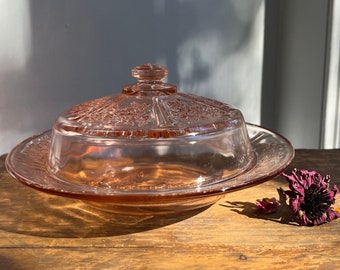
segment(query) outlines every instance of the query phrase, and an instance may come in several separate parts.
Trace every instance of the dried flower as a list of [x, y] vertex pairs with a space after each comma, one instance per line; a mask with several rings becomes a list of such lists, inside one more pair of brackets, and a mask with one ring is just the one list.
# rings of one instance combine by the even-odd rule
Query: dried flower
[[338, 191], [338, 187], [334, 184], [332, 189], [329, 189], [330, 177], [329, 175], [324, 177], [318, 173], [314, 171], [300, 170], [294, 169], [291, 176], [283, 173], [283, 175], [289, 183], [290, 190], [284, 192], [289, 199], [289, 205], [295, 214], [299, 224], [308, 226], [319, 225], [323, 223], [328, 222], [340, 217], [340, 213], [333, 209], [332, 206], [335, 202], [335, 197]]
[[262, 201], [258, 200], [257, 201], [256, 205], [261, 213], [268, 214], [277, 212], [279, 204], [277, 200], [273, 197], [274, 198], [263, 198]]

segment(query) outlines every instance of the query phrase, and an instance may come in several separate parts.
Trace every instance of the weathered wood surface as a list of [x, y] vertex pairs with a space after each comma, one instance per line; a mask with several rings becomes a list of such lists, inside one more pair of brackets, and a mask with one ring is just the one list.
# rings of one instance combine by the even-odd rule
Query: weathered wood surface
[[[278, 177], [258, 186], [228, 194], [216, 204], [206, 210], [165, 217], [127, 217], [105, 213], [95, 210], [76, 200], [44, 194], [18, 183], [9, 176], [4, 167], [4, 155], [0, 159], [0, 269], [221, 269], [340, 269], [340, 220], [316, 227], [301, 227], [292, 222], [292, 213], [284, 203], [278, 212], [272, 215], [259, 215], [254, 209], [255, 200], [265, 197], [274, 197], [279, 198], [277, 188], [287, 189], [286, 181], [282, 177]], [[330, 174], [333, 182], [340, 186], [340, 150], [297, 150], [291, 168], [314, 169], [323, 174]], [[336, 205], [340, 206], [340, 198]]]

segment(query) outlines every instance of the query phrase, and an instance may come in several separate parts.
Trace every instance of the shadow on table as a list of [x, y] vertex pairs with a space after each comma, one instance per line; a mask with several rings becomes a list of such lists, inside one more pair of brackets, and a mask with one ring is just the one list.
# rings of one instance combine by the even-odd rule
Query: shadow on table
[[14, 180], [7, 172], [3, 164], [4, 159], [3, 155], [0, 159], [0, 230], [21, 234], [44, 237], [63, 238], [79, 238], [102, 237], [128, 234], [138, 232], [150, 230], [176, 223], [189, 218], [207, 209], [208, 207], [192, 211], [170, 215], [154, 216], [132, 216], [115, 214], [102, 211], [89, 206], [78, 200], [72, 199], [46, 194], [28, 187]]
[[236, 213], [244, 215], [250, 218], [261, 219], [294, 226], [300, 226], [296, 222], [292, 211], [286, 203], [285, 196], [282, 189], [278, 189], [279, 201], [280, 205], [277, 212], [268, 214], [261, 213], [258, 208], [254, 203], [248, 202], [234, 201], [232, 202], [227, 200], [224, 204], [220, 204], [220, 205], [227, 208]]

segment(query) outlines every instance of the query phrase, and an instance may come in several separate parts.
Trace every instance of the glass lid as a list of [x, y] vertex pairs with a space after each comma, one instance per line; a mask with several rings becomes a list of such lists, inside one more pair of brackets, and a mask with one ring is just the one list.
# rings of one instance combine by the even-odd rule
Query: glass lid
[[167, 69], [158, 65], [147, 64], [132, 68], [132, 75], [138, 80], [136, 84], [123, 86], [121, 94], [104, 97], [77, 105], [60, 115], [53, 126], [48, 165], [49, 173], [60, 180], [97, 188], [106, 188], [123, 191], [175, 190], [205, 186], [230, 179], [248, 170], [255, 162], [255, 156], [248, 135], [246, 126], [241, 112], [233, 107], [218, 101], [198, 96], [177, 92], [176, 86], [161, 81], [167, 74]]
[[162, 80], [168, 73], [167, 69], [158, 65], [146, 64], [132, 68], [132, 75], [139, 81], [135, 84], [124, 86], [121, 94], [117, 95], [104, 97], [77, 105], [64, 113], [58, 118], [54, 126], [54, 129], [61, 132], [73, 132], [71, 133], [111, 138], [165, 138], [189, 135], [195, 135], [221, 131], [226, 129], [233, 129], [242, 126], [244, 121], [241, 112], [231, 106], [215, 100], [188, 94], [177, 92], [177, 86], [162, 82]]

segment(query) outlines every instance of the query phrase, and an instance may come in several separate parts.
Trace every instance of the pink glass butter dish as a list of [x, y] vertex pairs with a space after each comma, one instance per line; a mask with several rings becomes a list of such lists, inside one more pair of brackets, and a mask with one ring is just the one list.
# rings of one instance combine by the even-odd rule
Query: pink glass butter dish
[[48, 193], [79, 199], [95, 207], [108, 211], [126, 214], [145, 214], [150, 215], [175, 213], [205, 207], [214, 203], [228, 192], [258, 184], [280, 174], [290, 163], [294, 155], [294, 150], [290, 142], [282, 136], [259, 126], [245, 123], [242, 113], [237, 109], [227, 104], [214, 100], [177, 91], [176, 86], [161, 81], [167, 74], [166, 68], [157, 65], [147, 64], [133, 68], [132, 73], [138, 83], [124, 86], [121, 94], [103, 97], [77, 105], [58, 116], [51, 130], [29, 138], [18, 145], [7, 155], [6, 164], [8, 170], [14, 178], [29, 186]]

